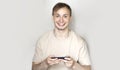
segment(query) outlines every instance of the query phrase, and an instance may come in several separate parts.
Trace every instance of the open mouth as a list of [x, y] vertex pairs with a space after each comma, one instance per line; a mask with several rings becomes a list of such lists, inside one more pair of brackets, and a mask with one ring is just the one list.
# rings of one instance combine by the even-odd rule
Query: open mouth
[[64, 26], [66, 24], [64, 23], [56, 23], [60, 26]]

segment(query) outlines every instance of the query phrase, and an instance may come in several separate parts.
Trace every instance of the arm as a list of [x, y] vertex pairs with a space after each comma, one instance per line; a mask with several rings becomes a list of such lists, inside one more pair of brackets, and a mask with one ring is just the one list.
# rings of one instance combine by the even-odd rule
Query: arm
[[63, 59], [63, 61], [67, 67], [73, 70], [91, 70], [91, 65], [82, 65], [73, 60], [71, 57], [67, 57], [67, 59], [66, 57], [64, 61]]
[[91, 65], [81, 65], [76, 62], [72, 67], [73, 70], [91, 70]]
[[33, 62], [32, 65], [32, 70], [48, 70], [49, 67], [53, 65], [57, 64], [61, 61], [60, 60], [56, 58], [54, 59], [50, 58], [52, 57], [50, 56], [48, 57], [43, 61], [41, 63]]
[[[83, 40], [80, 45], [82, 46], [79, 51], [79, 57], [78, 62], [76, 62], [73, 60], [75, 63], [72, 68], [74, 69], [72, 70], [79, 70], [80, 67], [81, 69], [82, 70], [91, 70], [90, 59], [89, 53], [87, 48], [87, 44], [85, 40]], [[81, 63], [78, 63], [79, 62]], [[87, 62], [87, 63], [86, 64], [86, 62]]]
[[40, 63], [38, 63], [32, 62], [32, 70], [47, 70], [48, 68], [48, 64], [44, 61]]

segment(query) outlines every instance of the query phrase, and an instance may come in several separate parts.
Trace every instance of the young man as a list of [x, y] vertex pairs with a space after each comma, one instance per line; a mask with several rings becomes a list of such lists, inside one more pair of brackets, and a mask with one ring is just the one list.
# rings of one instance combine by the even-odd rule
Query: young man
[[53, 8], [52, 14], [55, 27], [54, 30], [51, 31], [43, 35], [39, 40], [37, 44], [36, 50], [35, 53], [33, 60], [32, 66], [32, 70], [91, 70], [90, 59], [89, 61], [89, 56], [85, 42], [82, 38], [73, 31], [69, 29], [69, 26], [72, 15], [72, 12], [70, 6], [64, 3], [57, 3]]

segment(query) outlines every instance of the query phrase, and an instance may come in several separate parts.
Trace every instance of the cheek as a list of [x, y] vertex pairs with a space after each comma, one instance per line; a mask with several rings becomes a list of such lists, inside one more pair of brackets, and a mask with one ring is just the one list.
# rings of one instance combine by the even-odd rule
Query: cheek
[[54, 20], [55, 22], [59, 21], [59, 18], [55, 18]]
[[65, 19], [66, 22], [70, 22], [70, 19]]

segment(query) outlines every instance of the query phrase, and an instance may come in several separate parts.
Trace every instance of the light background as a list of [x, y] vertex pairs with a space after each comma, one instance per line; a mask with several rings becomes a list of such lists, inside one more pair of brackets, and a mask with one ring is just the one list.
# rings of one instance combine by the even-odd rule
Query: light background
[[54, 4], [60, 1], [68, 3], [72, 8], [73, 10], [73, 19], [72, 23], [73, 29], [87, 40], [89, 47], [90, 54], [92, 63], [92, 66], [93, 70], [120, 70], [120, 66], [119, 68], [120, 62], [120, 50], [120, 30], [120, 5], [120, 1], [118, 0], [1, 0], [0, 3], [0, 70], [31, 70], [31, 65], [35, 47], [36, 42], [40, 36], [41, 35], [45, 32], [51, 30], [53, 27], [52, 17], [51, 14], [51, 10]]

